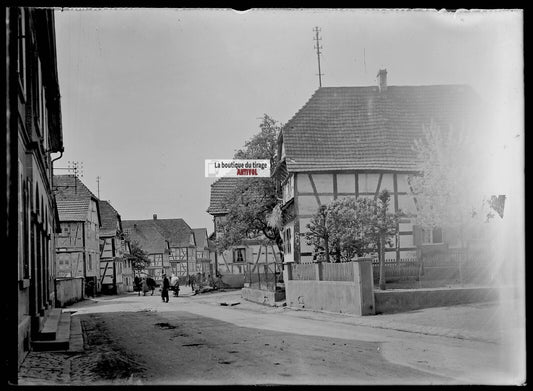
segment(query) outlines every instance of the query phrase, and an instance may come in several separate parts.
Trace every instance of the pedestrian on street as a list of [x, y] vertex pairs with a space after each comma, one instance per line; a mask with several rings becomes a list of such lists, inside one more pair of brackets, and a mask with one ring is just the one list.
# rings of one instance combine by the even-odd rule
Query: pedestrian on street
[[163, 274], [163, 280], [162, 284], [161, 293], [162, 301], [168, 303], [169, 301], [169, 294], [168, 292], [170, 287], [170, 283], [168, 278], [167, 278], [166, 274]]
[[134, 291], [139, 293], [138, 294], [140, 297], [141, 285], [142, 285], [141, 278], [139, 276], [135, 276], [134, 281]]
[[174, 274], [172, 274], [171, 277], [170, 281], [171, 289], [173, 290], [175, 298], [176, 297], [178, 297], [180, 288], [179, 287], [179, 278]]
[[86, 285], [86, 290], [87, 296], [95, 297], [95, 288], [94, 290], [95, 285], [93, 279], [89, 279]]
[[151, 292], [151, 296], [153, 296], [156, 284], [154, 279], [152, 277], [148, 277], [147, 279], [147, 283], [148, 287]]
[[146, 278], [143, 278], [142, 282], [142, 286], [143, 296], [146, 296], [146, 293], [150, 290], [148, 285], [147, 280]]

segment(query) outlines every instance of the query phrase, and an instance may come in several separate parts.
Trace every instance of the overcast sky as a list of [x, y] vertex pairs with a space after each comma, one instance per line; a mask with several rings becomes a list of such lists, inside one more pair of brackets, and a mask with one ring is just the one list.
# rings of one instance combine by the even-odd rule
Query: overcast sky
[[55, 12], [59, 80], [60, 84], [65, 154], [55, 167], [67, 167], [69, 161], [83, 162], [83, 182], [97, 194], [96, 176], [100, 176], [100, 197], [111, 202], [124, 219], [150, 219], [155, 212], [159, 218], [183, 218], [192, 228], [205, 227], [212, 233], [212, 221], [206, 210], [209, 204], [210, 184], [215, 180], [204, 176], [204, 159], [227, 159], [259, 130], [260, 119], [265, 113], [284, 124], [307, 102], [318, 86], [317, 65], [313, 28], [321, 27], [323, 86], [374, 86], [378, 69], [387, 68], [389, 85], [470, 84], [493, 109], [501, 126], [497, 136], [489, 136], [488, 146], [495, 147], [523, 138], [523, 78], [522, 13], [518, 11], [494, 11], [457, 14], [431, 11], [313, 10], [256, 10], [240, 13], [229, 10], [180, 10], [166, 9], [66, 10]]

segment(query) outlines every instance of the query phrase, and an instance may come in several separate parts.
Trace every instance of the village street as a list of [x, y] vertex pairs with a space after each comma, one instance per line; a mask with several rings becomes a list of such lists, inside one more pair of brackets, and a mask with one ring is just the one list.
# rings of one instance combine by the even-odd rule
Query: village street
[[[498, 341], [499, 329], [493, 317], [498, 305], [484, 304], [429, 309], [403, 314], [363, 317], [268, 307], [242, 300], [239, 290], [194, 296], [171, 297], [169, 303], [163, 303], [159, 296], [138, 296], [134, 293], [118, 296], [105, 296], [75, 304], [67, 309], [82, 320], [86, 353], [71, 357], [64, 356], [64, 364], [58, 364], [60, 353], [31, 352], [22, 366], [20, 384], [319, 384], [499, 384], [510, 364], [502, 342]], [[481, 322], [477, 328], [485, 328], [488, 333], [468, 333], [466, 329], [476, 329], [475, 322]], [[452, 322], [463, 329], [452, 332]], [[405, 324], [406, 315], [410, 315], [413, 321]], [[62, 375], [58, 375], [58, 368], [64, 367]], [[45, 368], [47, 360], [52, 368]]]

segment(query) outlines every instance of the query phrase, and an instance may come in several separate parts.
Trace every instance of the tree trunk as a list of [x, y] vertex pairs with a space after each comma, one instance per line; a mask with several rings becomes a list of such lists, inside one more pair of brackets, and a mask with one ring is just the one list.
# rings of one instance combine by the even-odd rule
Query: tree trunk
[[385, 259], [384, 260], [383, 241], [383, 237], [380, 237], [378, 243], [379, 268], [379, 286], [380, 290], [386, 290], [384, 263]]
[[325, 250], [326, 262], [330, 263], [330, 258], [329, 243], [329, 239], [326, 235], [325, 241], [325, 245], [324, 243]]

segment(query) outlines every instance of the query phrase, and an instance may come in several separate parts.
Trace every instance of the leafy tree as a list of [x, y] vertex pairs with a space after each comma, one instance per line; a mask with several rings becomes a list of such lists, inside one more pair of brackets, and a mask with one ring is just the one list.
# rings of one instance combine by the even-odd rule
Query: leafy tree
[[307, 231], [302, 234], [308, 245], [312, 245], [317, 254], [318, 260], [323, 260], [330, 263], [329, 236], [329, 231], [326, 225], [329, 209], [326, 205], [321, 205], [316, 213], [307, 225]]
[[326, 262], [332, 259], [336, 262], [349, 261], [355, 257], [377, 252], [380, 260], [380, 288], [385, 290], [384, 271], [384, 256], [385, 244], [390, 242], [391, 238], [396, 234], [398, 220], [400, 213], [392, 213], [388, 212], [390, 201], [390, 193], [385, 189], [379, 195], [376, 200], [365, 198], [348, 197], [335, 200], [327, 205], [322, 205], [307, 226], [307, 230], [303, 235], [308, 245], [313, 245], [320, 258], [325, 258]]
[[133, 258], [132, 266], [134, 271], [138, 274], [146, 268], [150, 264], [150, 260], [146, 252], [142, 248], [142, 247], [137, 240], [130, 242], [131, 255]]
[[379, 194], [377, 201], [373, 206], [373, 213], [370, 215], [371, 219], [369, 228], [370, 234], [377, 246], [379, 258], [379, 286], [382, 291], [386, 289], [384, 272], [385, 252], [385, 245], [397, 231], [398, 220], [400, 213], [398, 212], [393, 214], [388, 212], [390, 201], [390, 194], [386, 189]]
[[414, 219], [415, 223], [424, 227], [432, 228], [439, 227], [452, 230], [460, 233], [459, 238], [463, 239], [466, 230], [474, 229], [484, 220], [489, 220], [492, 216], [487, 201], [483, 201], [478, 189], [483, 170], [476, 158], [476, 153], [471, 149], [480, 142], [469, 139], [467, 130], [453, 128], [441, 129], [433, 120], [429, 126], [424, 128], [424, 138], [415, 141], [414, 149], [420, 161], [420, 175], [410, 177], [410, 184], [417, 208], [417, 214]]
[[[279, 225], [269, 225], [269, 220], [272, 224], [272, 213], [278, 202], [278, 196], [275, 181], [271, 178], [243, 178], [227, 196], [224, 203], [227, 210], [226, 221], [222, 223], [220, 227], [223, 234], [217, 238], [217, 249], [222, 251], [240, 243], [245, 239], [265, 237], [267, 241], [274, 241], [281, 250], [282, 242]], [[260, 125], [260, 132], [247, 141], [243, 149], [239, 149], [234, 155], [234, 159], [269, 159], [272, 168], [276, 162], [277, 146], [277, 138], [282, 125], [265, 114]]]

